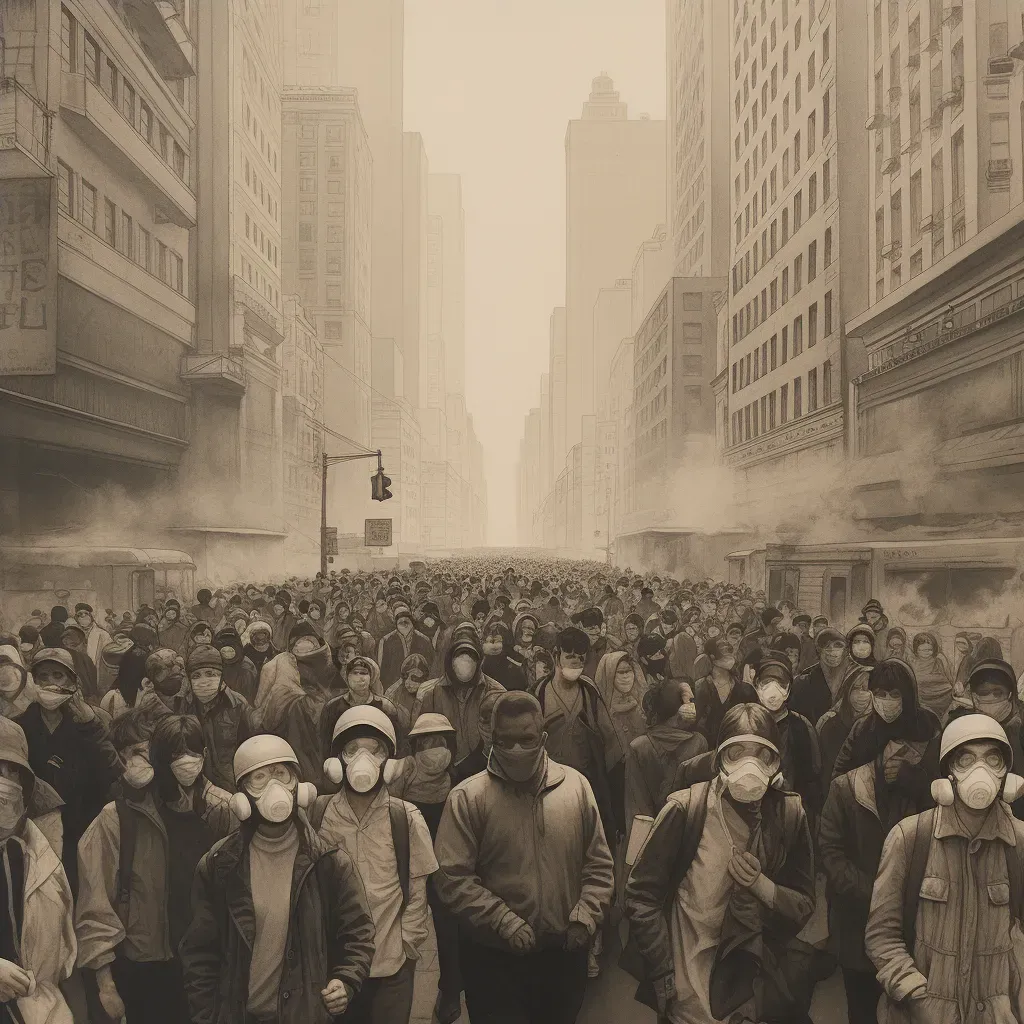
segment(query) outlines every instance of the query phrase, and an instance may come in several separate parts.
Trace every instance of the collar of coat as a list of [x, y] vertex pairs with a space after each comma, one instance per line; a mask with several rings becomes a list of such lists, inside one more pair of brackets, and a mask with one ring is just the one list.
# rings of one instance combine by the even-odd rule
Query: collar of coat
[[43, 885], [61, 866], [61, 862], [43, 834], [30, 819], [26, 819], [23, 830], [19, 838], [27, 852], [25, 886], [24, 898], [27, 900], [29, 896]]
[[941, 806], [936, 809], [933, 831], [934, 838], [939, 840], [955, 836], [959, 836], [969, 840], [975, 838], [982, 841], [1001, 840], [1008, 846], [1012, 847], [1016, 846], [1016, 838], [1011, 813], [1003, 801], [997, 800], [991, 809], [977, 836], [973, 837], [967, 833], [956, 814], [954, 806]]
[[852, 790], [856, 802], [867, 810], [880, 820], [875, 791], [875, 765], [873, 761], [856, 768], [852, 774]]
[[[565, 780], [566, 774], [564, 766], [553, 760], [545, 753], [545, 776], [543, 782], [535, 792], [541, 793], [555, 788]], [[487, 772], [495, 778], [524, 790], [525, 785], [516, 783], [509, 779], [501, 769], [495, 758], [488, 758]]]

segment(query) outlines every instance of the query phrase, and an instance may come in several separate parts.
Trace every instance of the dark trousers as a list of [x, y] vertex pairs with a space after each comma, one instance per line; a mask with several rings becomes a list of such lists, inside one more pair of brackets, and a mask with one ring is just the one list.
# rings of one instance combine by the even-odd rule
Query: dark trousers
[[388, 977], [367, 978], [360, 991], [339, 1020], [346, 1024], [408, 1024], [411, 1015], [416, 961], [408, 960], [398, 972]]
[[[111, 965], [113, 979], [125, 1007], [127, 1024], [182, 1024], [190, 1019], [180, 962], [176, 959], [164, 962], [138, 963], [118, 957]], [[99, 1003], [93, 974], [92, 983], [86, 987], [92, 1016], [94, 1000]], [[100, 1016], [91, 1019], [100, 1021], [107, 1020], [100, 1007]]]
[[882, 990], [873, 972], [855, 970], [843, 967], [842, 971], [848, 1009], [849, 1024], [877, 1024], [877, 1009]]
[[460, 967], [458, 927], [457, 920], [445, 907], [438, 896], [432, 878], [427, 879], [427, 897], [432, 916], [437, 943], [439, 974], [438, 989], [444, 1004], [459, 1002], [463, 986]]
[[551, 948], [520, 955], [491, 948], [463, 939], [460, 943], [460, 959], [466, 995], [466, 1001], [471, 1024], [574, 1024], [582, 1006], [587, 983], [587, 949], [570, 952], [563, 949]]

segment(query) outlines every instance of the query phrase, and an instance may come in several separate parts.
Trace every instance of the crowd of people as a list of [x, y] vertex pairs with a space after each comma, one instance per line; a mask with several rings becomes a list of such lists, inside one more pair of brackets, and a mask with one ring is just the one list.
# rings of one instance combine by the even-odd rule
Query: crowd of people
[[[626, 970], [637, 979], [636, 997], [669, 1024], [807, 1024], [816, 985], [841, 969], [850, 1024], [1024, 1024], [1024, 778], [1018, 677], [995, 638], [960, 633], [948, 659], [934, 633], [908, 634], [872, 599], [850, 630], [741, 585], [633, 573], [591, 563], [448, 559], [415, 572], [347, 573], [204, 590], [101, 618], [87, 602], [38, 612], [0, 637], [0, 1011], [16, 1024], [328, 1024], [409, 1024], [416, 965], [434, 928], [440, 969], [434, 1019], [453, 1024], [466, 1006], [472, 1024], [573, 1024], [590, 982], [605, 970]], [[827, 918], [828, 940], [810, 941], [814, 917]]]

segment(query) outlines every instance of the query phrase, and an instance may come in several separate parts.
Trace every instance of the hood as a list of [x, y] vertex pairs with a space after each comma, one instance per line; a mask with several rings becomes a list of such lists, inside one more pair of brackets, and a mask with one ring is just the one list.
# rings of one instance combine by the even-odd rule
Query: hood
[[232, 647], [235, 651], [235, 657], [229, 660], [225, 659], [225, 664], [235, 665], [242, 661], [243, 656], [243, 643], [241, 637], [236, 629], [232, 628], [225, 628], [217, 632], [214, 637], [214, 645], [219, 650], [226, 646]]
[[240, 638], [243, 648], [253, 645], [252, 640], [254, 632], [264, 632], [270, 641], [270, 645], [269, 650], [273, 653], [278, 653], [273, 644], [272, 635], [272, 629], [269, 624], [259, 619], [258, 622], [252, 622]]
[[635, 702], [639, 703], [642, 697], [640, 682], [642, 671], [638, 666], [634, 664], [634, 681], [633, 688], [630, 694], [621, 694], [614, 688], [614, 679], [619, 664], [624, 658], [630, 660], [626, 651], [613, 651], [604, 655], [599, 662], [595, 675], [594, 681], [601, 696], [607, 706], [611, 707], [613, 702], [620, 703], [623, 697], [632, 697]]
[[[346, 674], [354, 665], [361, 664], [367, 667], [370, 672], [370, 692], [379, 696], [383, 696], [383, 690], [380, 678], [380, 670], [378, 664], [371, 658], [361, 655], [357, 655], [346, 664], [345, 669]], [[347, 677], [344, 681], [347, 688]]]
[[421, 606], [419, 619], [421, 620], [427, 617], [434, 618], [436, 627], [442, 627], [444, 624], [438, 605], [433, 601], [427, 601]]
[[298, 663], [291, 653], [281, 653], [266, 663], [261, 673], [259, 686], [256, 697], [255, 707], [260, 716], [262, 729], [268, 732], [276, 732], [280, 730], [291, 707], [297, 701], [308, 696], [302, 684]]
[[534, 642], [536, 642], [536, 634], [540, 627], [539, 617], [531, 611], [523, 611], [516, 615], [513, 621], [512, 632], [515, 641], [521, 640], [520, 631], [523, 623], [528, 620], [533, 623], [535, 633]]
[[[483, 676], [483, 656], [479, 646], [476, 641], [461, 637], [452, 644], [444, 658], [445, 677], [453, 685], [475, 686]], [[475, 676], [469, 683], [463, 684], [456, 679], [452, 666], [455, 656], [461, 653], [471, 653], [477, 660], [478, 664]]]

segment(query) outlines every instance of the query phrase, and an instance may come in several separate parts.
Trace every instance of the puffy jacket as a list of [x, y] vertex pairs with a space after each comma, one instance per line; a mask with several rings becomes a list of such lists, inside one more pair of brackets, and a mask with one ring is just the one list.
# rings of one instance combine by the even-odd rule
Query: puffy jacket
[[[369, 972], [374, 950], [374, 929], [359, 878], [347, 854], [322, 842], [300, 815], [300, 839], [291, 882], [291, 907], [285, 957], [280, 983], [278, 1021], [282, 1024], [329, 1024], [333, 1019], [325, 1009], [320, 993], [332, 979], [340, 979], [352, 993], [358, 992]], [[236, 831], [215, 845], [198, 864], [193, 891], [193, 919], [179, 947], [192, 1024], [237, 1024], [245, 1019], [251, 961], [256, 924], [250, 880], [249, 845], [252, 828]]]
[[207, 751], [203, 773], [214, 785], [229, 791], [234, 791], [233, 760], [235, 750], [243, 742], [258, 731], [253, 711], [244, 697], [225, 685], [214, 699], [205, 705], [194, 697], [189, 688], [176, 701], [178, 714], [195, 716], [201, 724]]

